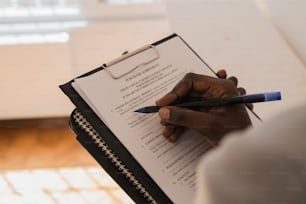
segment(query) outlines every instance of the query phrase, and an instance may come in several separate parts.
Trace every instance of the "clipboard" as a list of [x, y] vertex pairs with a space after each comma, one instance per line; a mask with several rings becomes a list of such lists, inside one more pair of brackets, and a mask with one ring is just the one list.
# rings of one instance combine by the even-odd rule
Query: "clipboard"
[[[72, 112], [69, 120], [69, 124], [76, 136], [77, 141], [90, 153], [99, 164], [130, 197], [136, 203], [173, 203], [170, 199], [159, 187], [136, 160], [133, 157], [125, 147], [121, 144], [119, 140], [114, 137], [111, 131], [73, 88], [71, 85], [74, 79], [60, 86], [61, 89], [76, 107]], [[172, 34], [158, 41], [131, 52], [123, 55], [112, 61], [104, 64], [97, 68], [78, 77], [77, 78], [89, 76], [103, 69], [107, 70], [111, 77], [115, 80], [131, 72], [149, 61], [143, 62], [136, 67], [132, 67], [129, 72], [118, 76], [111, 71], [111, 66], [134, 55], [147, 49], [153, 49], [156, 57], [151, 59], [150, 62], [159, 58], [159, 54], [155, 51], [154, 46], [161, 44], [174, 37], [179, 36], [176, 34]]]
[[[94, 158], [100, 165], [114, 180], [130, 197], [136, 203], [150, 203], [154, 204], [161, 203], [172, 203], [171, 201], [137, 162], [138, 161], [132, 159], [128, 151], [121, 145], [119, 141], [115, 140], [110, 144], [109, 138], [111, 134], [106, 126], [103, 125], [99, 130], [95, 130], [86, 117], [77, 109], [74, 109], [69, 120], [69, 125], [75, 134], [78, 141]], [[102, 136], [98, 133], [102, 128], [104, 132]], [[130, 157], [128, 160], [127, 157]]]
[[[71, 114], [69, 122], [70, 127], [74, 132], [78, 141], [95, 159], [100, 165], [121, 187], [136, 203], [174, 203], [157, 184], [121, 142], [116, 137], [108, 127], [90, 107], [72, 86], [74, 79], [60, 86], [60, 88], [68, 97], [76, 107]], [[179, 37], [187, 46], [206, 66], [212, 73], [216, 75], [214, 71], [181, 37], [174, 33], [158, 41], [126, 54], [87, 73], [76, 78], [86, 77], [104, 69], [104, 70], [108, 72], [109, 76], [116, 80], [140, 68], [141, 66], [159, 59], [160, 55], [154, 47], [162, 44], [175, 37]], [[130, 67], [122, 73], [114, 73], [112, 66], [135, 55], [144, 51], [148, 51], [152, 52], [152, 56], [134, 66]]]
[[[159, 53], [155, 46], [153, 45], [147, 45], [145, 46], [140, 48], [132, 52], [127, 52], [122, 54], [122, 56], [108, 63], [103, 65], [104, 66], [104, 70], [106, 70], [110, 76], [114, 79], [118, 79], [127, 75], [131, 73], [142, 66], [146, 65], [155, 61], [159, 59], [160, 57]], [[150, 49], [154, 51], [154, 56], [145, 61], [143, 61], [138, 64], [138, 63], [133, 67], [128, 69], [127, 71], [117, 75], [111, 70], [112, 66], [113, 65], [120, 62], [124, 60], [148, 49]]]

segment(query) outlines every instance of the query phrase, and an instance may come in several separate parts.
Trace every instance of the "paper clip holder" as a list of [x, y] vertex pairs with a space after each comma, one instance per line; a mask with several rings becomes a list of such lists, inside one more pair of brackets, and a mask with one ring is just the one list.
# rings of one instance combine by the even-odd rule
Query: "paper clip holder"
[[[104, 69], [108, 72], [113, 79], [118, 79], [127, 75], [131, 73], [140, 67], [146, 65], [155, 61], [159, 59], [160, 57], [159, 53], [157, 49], [154, 45], [147, 45], [145, 46], [144, 46], [131, 52], [129, 52], [103, 65]], [[111, 70], [112, 66], [121, 62], [124, 60], [131, 59], [131, 57], [149, 50], [150, 49], [154, 51], [154, 57], [152, 58], [150, 57], [149, 59], [134, 66], [123, 73], [119, 73], [119, 74]]]

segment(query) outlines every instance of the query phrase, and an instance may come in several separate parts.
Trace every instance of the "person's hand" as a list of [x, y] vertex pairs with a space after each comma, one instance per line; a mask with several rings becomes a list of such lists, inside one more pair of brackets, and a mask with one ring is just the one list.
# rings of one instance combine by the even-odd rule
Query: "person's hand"
[[159, 106], [164, 106], [158, 111], [161, 119], [161, 124], [165, 126], [163, 133], [163, 135], [171, 141], [175, 142], [186, 128], [193, 129], [200, 133], [214, 146], [219, 142], [224, 135], [232, 131], [244, 129], [252, 124], [244, 105], [243, 104], [204, 108], [204, 107], [197, 110], [194, 110], [172, 106], [170, 105], [174, 103], [190, 102], [195, 98], [204, 100], [228, 97], [246, 94], [244, 88], [237, 88], [237, 83], [238, 81], [236, 77], [230, 77], [226, 79], [226, 74], [225, 70], [220, 70], [217, 74], [219, 78], [191, 73], [186, 74], [184, 78], [167, 94], [155, 102]]

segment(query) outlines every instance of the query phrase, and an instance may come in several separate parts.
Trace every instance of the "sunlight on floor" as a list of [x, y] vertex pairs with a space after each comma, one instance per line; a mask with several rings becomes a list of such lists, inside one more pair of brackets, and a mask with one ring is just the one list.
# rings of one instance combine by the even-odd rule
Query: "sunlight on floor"
[[73, 204], [96, 204], [100, 203], [107, 204], [129, 204], [133, 202], [109, 176], [99, 167], [78, 167], [74, 168], [66, 168], [44, 169], [22, 170], [4, 171], [0, 171], [0, 204]]

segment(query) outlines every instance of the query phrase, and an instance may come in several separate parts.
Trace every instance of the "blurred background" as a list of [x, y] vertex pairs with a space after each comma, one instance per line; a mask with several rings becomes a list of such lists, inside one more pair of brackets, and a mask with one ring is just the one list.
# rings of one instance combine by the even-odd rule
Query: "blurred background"
[[68, 126], [69, 115], [74, 107], [60, 90], [58, 86], [121, 55], [124, 51], [133, 50], [146, 44], [151, 43], [174, 32], [179, 34], [215, 69], [226, 68], [230, 75], [238, 76], [240, 84], [250, 92], [281, 90], [285, 98], [282, 103], [277, 103], [273, 106], [261, 105], [255, 106], [255, 111], [264, 119], [268, 119], [281, 110], [306, 101], [306, 77], [305, 73], [306, 57], [306, 2], [302, 0], [172, 0], [165, 1], [155, 0], [0, 0], [0, 189], [0, 204], [39, 204], [43, 203], [62, 204], [79, 203], [83, 204], [110, 203], [134, 203], [77, 142], [73, 133]]

